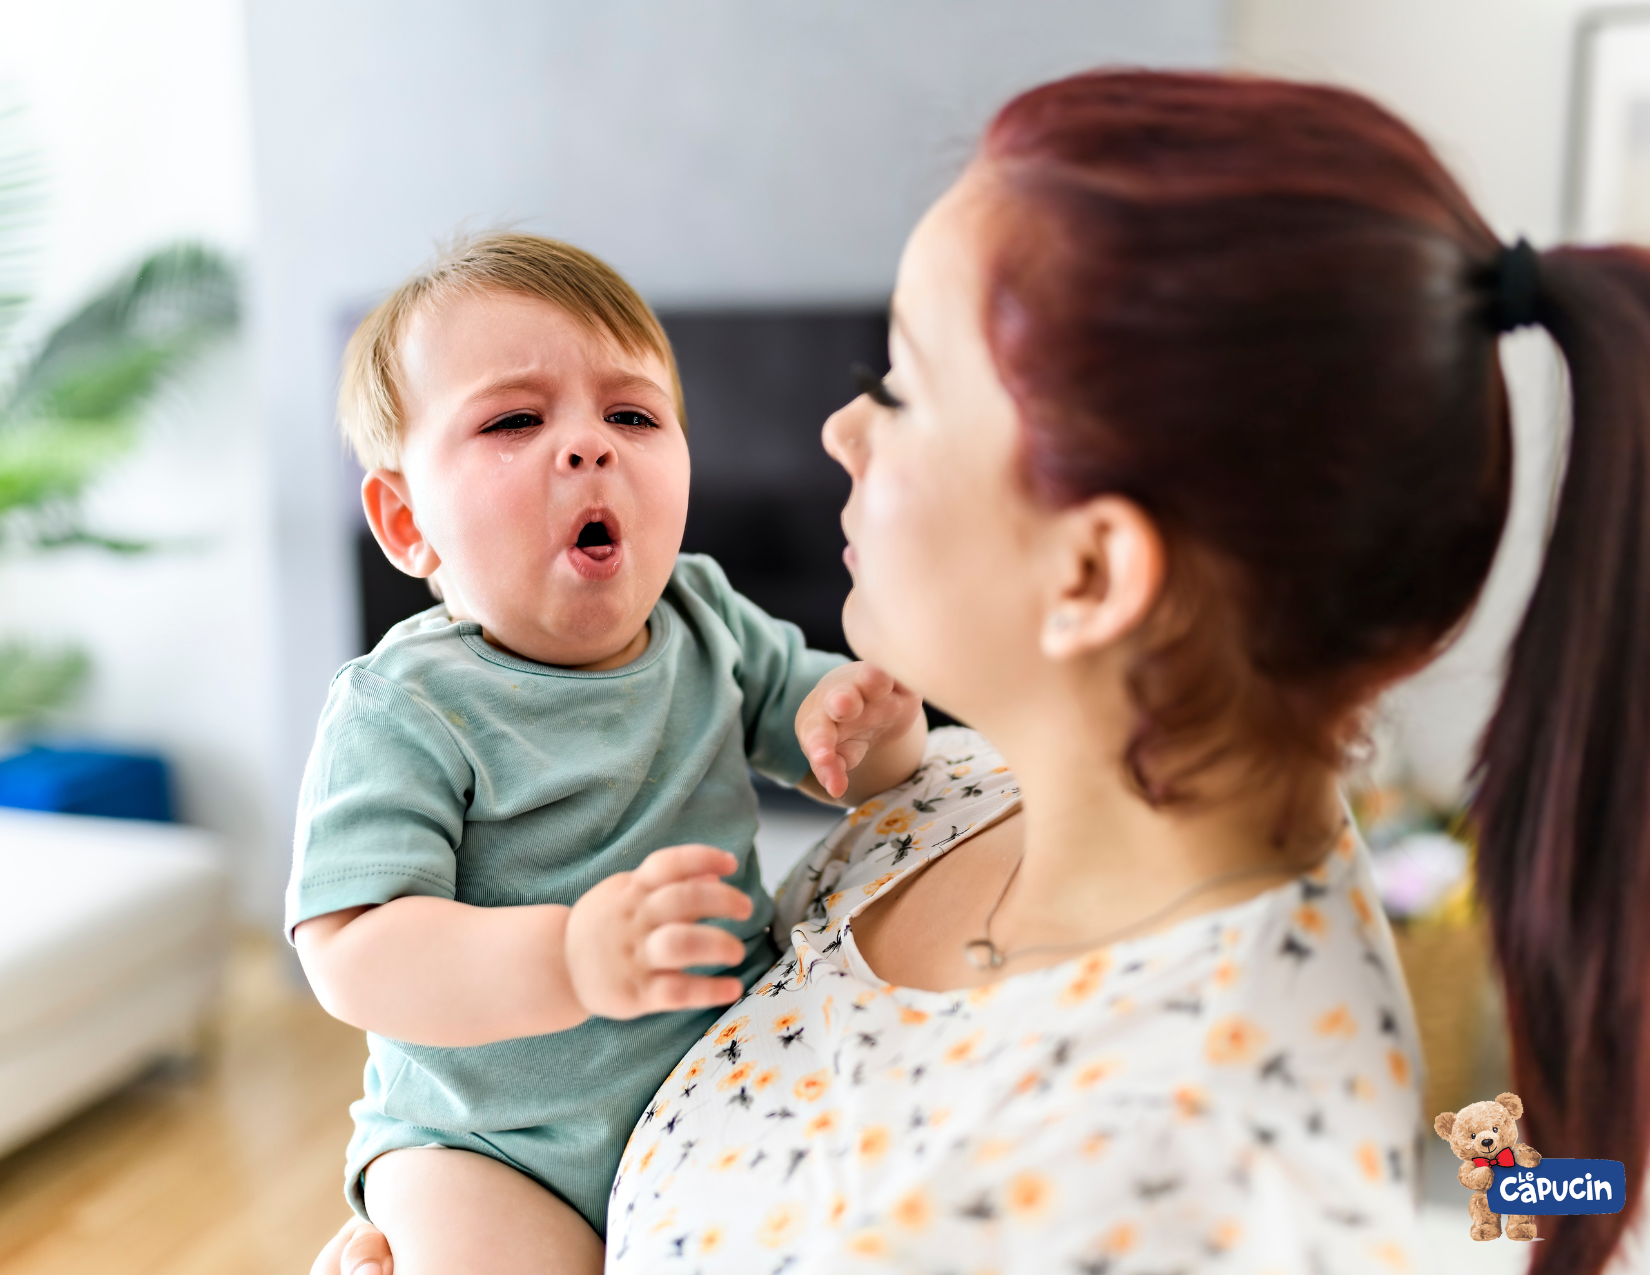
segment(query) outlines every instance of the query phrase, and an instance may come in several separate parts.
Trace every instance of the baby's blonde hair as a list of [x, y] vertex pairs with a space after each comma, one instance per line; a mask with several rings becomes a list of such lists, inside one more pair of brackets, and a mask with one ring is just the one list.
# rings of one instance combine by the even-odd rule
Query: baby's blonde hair
[[359, 324], [346, 348], [337, 408], [341, 429], [364, 468], [398, 469], [406, 419], [400, 381], [400, 345], [410, 318], [423, 306], [436, 305], [458, 294], [496, 291], [539, 298], [554, 304], [588, 329], [611, 336], [629, 355], [656, 354], [667, 366], [676, 413], [685, 430], [686, 417], [679, 375], [671, 345], [656, 316], [631, 286], [605, 262], [570, 244], [530, 234], [495, 232], [464, 238], [443, 251], [431, 264], [404, 282]]

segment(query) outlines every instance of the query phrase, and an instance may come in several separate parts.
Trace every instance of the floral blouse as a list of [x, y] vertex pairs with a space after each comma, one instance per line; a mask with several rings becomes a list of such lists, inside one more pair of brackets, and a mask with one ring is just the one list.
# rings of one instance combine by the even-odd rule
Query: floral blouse
[[1419, 1058], [1411, 1008], [1364, 851], [1350, 831], [1313, 871], [1232, 907], [975, 990], [935, 992], [890, 986], [867, 967], [855, 948], [852, 917], [901, 877], [1010, 809], [1019, 797], [1011, 773], [979, 734], [953, 727], [932, 733], [924, 765], [909, 782], [854, 810], [792, 873], [777, 901], [793, 950], [683, 1058], [634, 1129], [612, 1192], [607, 1257], [609, 1272], [791, 1273], [895, 1271], [1117, 1275], [1198, 1271], [1288, 1275], [1415, 1271], [1421, 1254], [1414, 1201]]

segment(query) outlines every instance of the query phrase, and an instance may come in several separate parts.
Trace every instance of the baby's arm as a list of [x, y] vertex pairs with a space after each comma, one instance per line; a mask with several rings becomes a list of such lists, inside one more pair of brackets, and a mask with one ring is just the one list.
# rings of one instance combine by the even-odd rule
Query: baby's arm
[[634, 872], [617, 874], [597, 884], [572, 906], [477, 907], [442, 898], [409, 895], [371, 908], [350, 908], [305, 920], [293, 936], [301, 962], [324, 1008], [344, 1022], [396, 1039], [434, 1046], [466, 1046], [565, 1030], [593, 1015], [623, 1020], [658, 1011], [726, 1005], [744, 993], [739, 978], [683, 974], [689, 966], [737, 966], [746, 956], [739, 938], [699, 920], [715, 917], [745, 919], [753, 907], [747, 895], [718, 878], [738, 868], [735, 856], [710, 846], [686, 845], [656, 851]]
[[820, 799], [855, 805], [908, 779], [922, 762], [928, 729], [920, 698], [878, 668], [860, 661], [836, 667], [822, 678], [800, 707], [795, 722], [797, 738], [813, 772], [800, 783], [803, 790]]

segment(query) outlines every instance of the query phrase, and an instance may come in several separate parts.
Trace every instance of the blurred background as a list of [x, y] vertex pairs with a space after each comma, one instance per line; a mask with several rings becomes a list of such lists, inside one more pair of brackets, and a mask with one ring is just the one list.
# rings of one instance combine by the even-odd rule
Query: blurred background
[[[279, 933], [297, 784], [332, 673], [429, 598], [386, 566], [362, 526], [355, 469], [332, 424], [338, 357], [354, 321], [455, 231], [510, 226], [570, 239], [614, 263], [661, 313], [681, 358], [696, 457], [688, 547], [716, 553], [737, 586], [826, 646], [840, 647], [842, 477], [816, 445], [823, 416], [853, 394], [848, 364], [883, 360], [884, 310], [904, 236], [961, 167], [990, 113], [1017, 89], [1099, 63], [1243, 69], [1338, 82], [1372, 93], [1428, 136], [1505, 239], [1650, 237], [1650, 11], [1555, 0], [809, 0], [777, 7], [752, 0], [536, 0], [145, 0], [6, 1], [0, 71], [0, 852], [17, 885], [0, 905], [0, 1154], [0, 1273], [300, 1271], [343, 1215], [338, 1176], [364, 1045], [307, 998]], [[1519, 445], [1513, 522], [1487, 596], [1455, 649], [1386, 700], [1358, 793], [1427, 1038], [1430, 1111], [1458, 1107], [1505, 1084], [1500, 1019], [1470, 898], [1471, 841], [1455, 817], [1505, 645], [1539, 556], [1560, 421], [1558, 363], [1544, 335], [1522, 333], [1506, 343]], [[1431, 1150], [1425, 1190], [1439, 1261], [1514, 1262], [1516, 1245], [1465, 1248], [1465, 1195]], [[774, 878], [830, 821], [802, 799], [771, 790], [764, 799], [764, 868]]]

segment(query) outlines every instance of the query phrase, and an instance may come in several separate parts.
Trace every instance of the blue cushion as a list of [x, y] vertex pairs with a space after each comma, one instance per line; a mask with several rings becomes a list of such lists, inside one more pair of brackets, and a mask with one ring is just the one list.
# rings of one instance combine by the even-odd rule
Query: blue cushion
[[0, 806], [75, 814], [171, 821], [172, 815], [166, 764], [159, 756], [37, 746], [0, 762]]

